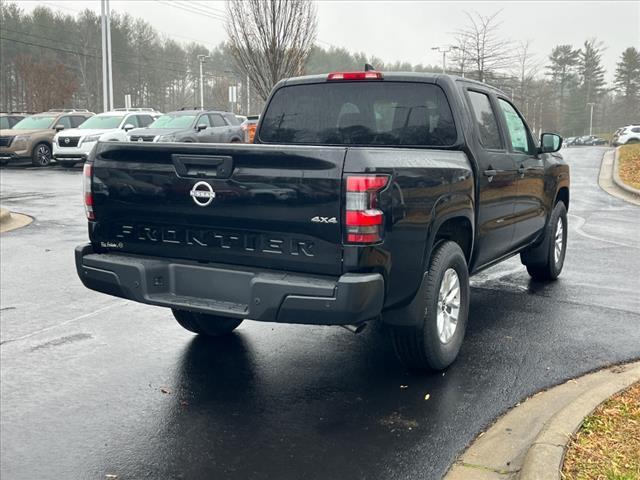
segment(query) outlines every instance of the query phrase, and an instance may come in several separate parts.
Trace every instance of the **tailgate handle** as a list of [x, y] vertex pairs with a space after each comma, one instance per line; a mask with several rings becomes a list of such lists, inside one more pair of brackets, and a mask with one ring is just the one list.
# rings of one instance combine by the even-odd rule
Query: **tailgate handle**
[[231, 156], [208, 155], [198, 155], [172, 154], [171, 158], [178, 176], [182, 177], [199, 178], [229, 178], [233, 170], [233, 160]]

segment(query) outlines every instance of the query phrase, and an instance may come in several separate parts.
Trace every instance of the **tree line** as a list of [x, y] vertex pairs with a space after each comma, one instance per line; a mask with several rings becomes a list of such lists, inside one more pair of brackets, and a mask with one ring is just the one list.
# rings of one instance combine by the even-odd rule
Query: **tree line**
[[[247, 1], [233, 0], [227, 3], [229, 41], [215, 46], [207, 46], [195, 42], [183, 43], [162, 34], [145, 21], [126, 14], [112, 13], [111, 26], [113, 75], [115, 106], [124, 107], [124, 95], [131, 95], [133, 105], [167, 111], [199, 105], [199, 55], [209, 56], [204, 66], [204, 104], [208, 107], [246, 113], [248, 89], [252, 114], [259, 113], [269, 90], [282, 77], [342, 70], [362, 69], [366, 62], [386, 71], [440, 72], [441, 65], [423, 65], [404, 62], [386, 63], [377, 57], [332, 46], [321, 46], [315, 35], [316, 19], [314, 5], [305, 0], [255, 0]], [[640, 52], [632, 46], [620, 53], [613, 85], [607, 85], [602, 61], [603, 43], [589, 38], [581, 46], [557, 45], [545, 59], [533, 55], [531, 42], [512, 43], [500, 35], [500, 11], [492, 15], [468, 14], [464, 25], [454, 33], [448, 72], [493, 84], [507, 93], [525, 115], [534, 130], [557, 131], [566, 136], [588, 134], [590, 107], [594, 106], [594, 133], [610, 132], [618, 126], [640, 121]], [[3, 2], [0, 6], [0, 111], [40, 111], [52, 108], [85, 108], [97, 112], [102, 110], [102, 82], [100, 16], [88, 9], [74, 16], [63, 14], [40, 5], [27, 14], [17, 4]], [[228, 88], [235, 84], [239, 93], [235, 103], [229, 103]]]

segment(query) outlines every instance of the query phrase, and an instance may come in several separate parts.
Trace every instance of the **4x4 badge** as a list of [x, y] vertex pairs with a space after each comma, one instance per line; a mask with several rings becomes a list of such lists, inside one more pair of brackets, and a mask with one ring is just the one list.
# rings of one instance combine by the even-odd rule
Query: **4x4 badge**
[[326, 217], [316, 216], [311, 219], [311, 222], [317, 223], [321, 223], [334, 224], [338, 223], [336, 217]]
[[207, 206], [212, 202], [215, 197], [215, 193], [211, 185], [204, 181], [200, 181], [195, 184], [192, 188], [190, 192], [190, 196], [191, 196], [196, 205], [203, 207]]

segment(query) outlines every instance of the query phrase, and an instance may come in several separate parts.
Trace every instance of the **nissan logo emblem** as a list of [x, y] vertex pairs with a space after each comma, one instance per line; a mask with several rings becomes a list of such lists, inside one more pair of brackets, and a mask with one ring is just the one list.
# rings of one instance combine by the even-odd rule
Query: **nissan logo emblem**
[[203, 207], [209, 206], [215, 197], [215, 193], [213, 189], [209, 183], [202, 181], [195, 183], [190, 192], [190, 196], [191, 196], [196, 205]]
[[141, 142], [142, 142], [145, 140], [141, 137], [136, 141]]
[[70, 139], [68, 137], [64, 139], [64, 143], [66, 144], [70, 143]]

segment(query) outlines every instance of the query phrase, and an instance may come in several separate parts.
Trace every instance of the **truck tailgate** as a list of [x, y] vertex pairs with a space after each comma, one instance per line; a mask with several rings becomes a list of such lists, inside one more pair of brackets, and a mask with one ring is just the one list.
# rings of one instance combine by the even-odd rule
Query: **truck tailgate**
[[166, 257], [333, 275], [341, 273], [342, 263], [341, 231], [342, 173], [346, 149], [342, 147], [284, 146], [213, 144], [141, 144], [99, 143], [94, 159], [92, 188], [95, 219], [90, 228], [91, 240], [99, 249]]

